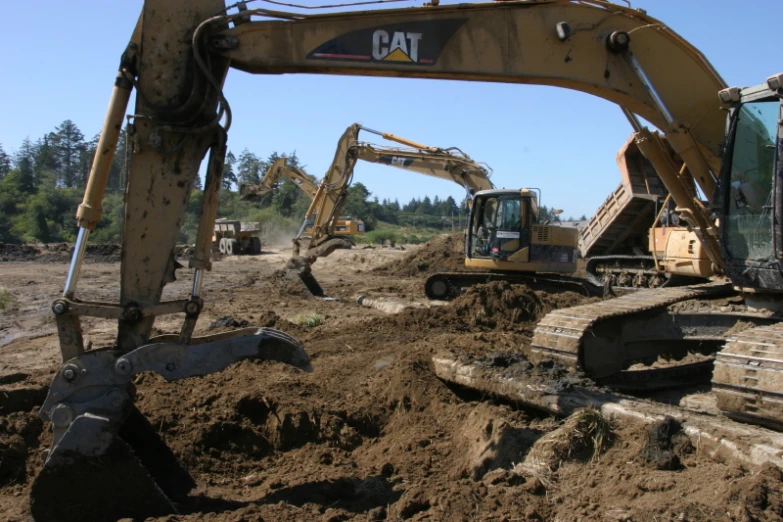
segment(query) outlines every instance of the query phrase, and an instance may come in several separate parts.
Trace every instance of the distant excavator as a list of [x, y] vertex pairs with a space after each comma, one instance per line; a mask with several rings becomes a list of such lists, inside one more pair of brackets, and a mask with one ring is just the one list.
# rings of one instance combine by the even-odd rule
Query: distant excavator
[[[327, 256], [337, 249], [351, 248], [353, 243], [338, 234], [339, 216], [347, 198], [347, 190], [351, 183], [356, 162], [360, 160], [394, 167], [454, 182], [465, 188], [467, 205], [471, 210], [470, 227], [466, 234], [466, 271], [433, 274], [425, 283], [425, 293], [432, 299], [449, 299], [459, 294], [465, 287], [495, 279], [511, 280], [549, 289], [553, 285], [588, 293], [587, 286], [583, 281], [566, 275], [576, 271], [577, 230], [539, 223], [538, 189], [496, 189], [490, 180], [491, 168], [470, 158], [468, 154], [456, 147], [443, 148], [426, 145], [388, 133], [354, 124], [348, 127], [338, 142], [333, 162], [318, 187], [294, 243], [294, 252], [287, 268], [296, 272], [314, 296], [324, 296], [323, 289], [314, 277], [310, 267], [318, 258]], [[268, 192], [271, 182], [285, 170], [267, 173], [259, 186], [242, 186], [241, 191], [247, 198]], [[358, 140], [360, 131], [368, 132], [404, 146], [404, 148], [384, 146]], [[306, 192], [309, 180], [304, 173], [288, 170]]]
[[[280, 157], [273, 162], [257, 185], [241, 184], [240, 189], [240, 199], [247, 200], [265, 196], [272, 192], [274, 186], [279, 180], [281, 176], [285, 176], [305, 193], [313, 201], [318, 194], [319, 186], [301, 169], [295, 165], [289, 165], [287, 157]], [[332, 234], [336, 236], [353, 236], [365, 234], [365, 223], [361, 220], [348, 217], [338, 217], [334, 223]], [[312, 222], [309, 227], [303, 230], [303, 235], [312, 235]]]

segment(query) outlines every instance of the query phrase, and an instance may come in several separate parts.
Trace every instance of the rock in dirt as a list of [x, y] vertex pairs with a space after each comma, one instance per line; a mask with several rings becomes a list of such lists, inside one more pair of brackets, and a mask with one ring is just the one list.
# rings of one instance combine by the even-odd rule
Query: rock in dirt
[[207, 329], [211, 331], [220, 328], [241, 328], [245, 327], [249, 324], [247, 320], [242, 320], [238, 321], [232, 316], [221, 316], [216, 320], [209, 325]]
[[692, 445], [689, 438], [682, 430], [681, 424], [669, 415], [662, 420], [648, 426], [645, 444], [639, 455], [640, 459], [650, 467], [660, 470], [677, 470], [682, 468], [680, 457], [693, 451]]

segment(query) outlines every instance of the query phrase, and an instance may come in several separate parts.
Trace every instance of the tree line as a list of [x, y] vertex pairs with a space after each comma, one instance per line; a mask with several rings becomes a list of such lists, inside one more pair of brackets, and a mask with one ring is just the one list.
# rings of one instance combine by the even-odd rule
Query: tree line
[[[52, 131], [35, 141], [25, 138], [17, 150], [9, 154], [0, 143], [0, 242], [15, 243], [38, 242], [72, 242], [76, 239], [75, 210], [81, 201], [97, 146], [99, 134], [88, 139], [72, 120], [65, 120]], [[237, 155], [229, 151], [226, 156], [218, 217], [248, 221], [260, 221], [264, 230], [275, 230], [290, 234], [298, 228], [310, 203], [309, 197], [286, 177], [278, 181], [269, 195], [251, 202], [239, 201], [238, 187], [242, 184], [257, 184], [269, 166], [282, 155], [307, 174], [306, 166], [301, 165], [295, 151], [288, 153], [273, 152], [264, 158], [245, 148]], [[451, 230], [466, 224], [467, 207], [451, 197], [414, 197], [406, 204], [374, 196], [364, 184], [355, 181], [350, 188], [342, 214], [364, 220], [367, 232], [373, 230], [381, 222], [399, 225]], [[101, 223], [89, 238], [94, 242], [121, 242], [123, 221], [123, 199], [130, 154], [134, 144], [126, 129], [120, 137], [108, 180]], [[193, 242], [203, 194], [201, 178], [197, 177], [179, 241]]]

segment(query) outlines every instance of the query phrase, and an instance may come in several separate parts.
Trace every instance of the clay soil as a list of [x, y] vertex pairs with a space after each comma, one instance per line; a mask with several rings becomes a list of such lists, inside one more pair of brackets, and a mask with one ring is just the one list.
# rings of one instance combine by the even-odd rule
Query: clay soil
[[[218, 374], [169, 383], [153, 373], [137, 376], [138, 406], [198, 484], [181, 507], [182, 514], [150, 519], [158, 521], [369, 521], [373, 520], [620, 521], [783, 521], [783, 474], [774, 466], [751, 468], [714, 460], [684, 439], [671, 422], [655, 426], [614, 422], [604, 450], [595, 455], [579, 452], [567, 455], [546, 478], [512, 472], [543, 436], [554, 431], [563, 421], [463, 389], [450, 387], [433, 375], [431, 356], [444, 350], [497, 362], [524, 360], [536, 319], [551, 309], [583, 302], [576, 293], [551, 295], [500, 282], [477, 287], [448, 305], [408, 309], [393, 316], [356, 304], [356, 295], [385, 296], [423, 303], [423, 275], [433, 270], [458, 268], [459, 238], [440, 238], [441, 243], [418, 248], [337, 251], [312, 267], [327, 294], [341, 300], [324, 302], [309, 297], [298, 283], [280, 274], [290, 252], [270, 247], [262, 255], [225, 258], [215, 263], [204, 284], [205, 309], [195, 335], [231, 329], [245, 324], [277, 327], [298, 339], [310, 355], [314, 371], [309, 374], [278, 363], [243, 361]], [[0, 520], [29, 520], [29, 486], [41, 467], [40, 456], [51, 440], [50, 428], [36, 416], [58, 362], [58, 344], [49, 305], [62, 289], [67, 267], [62, 259], [40, 260], [40, 253], [16, 254], [0, 264], [0, 288], [6, 288], [12, 299], [0, 319]], [[94, 259], [84, 269], [77, 294], [83, 299], [118, 300], [119, 263]], [[83, 327], [94, 347], [110, 345], [115, 332], [111, 321], [84, 318]], [[185, 270], [164, 292], [164, 299], [186, 296], [191, 282]], [[160, 318], [155, 327], [158, 332], [177, 332], [180, 317]], [[323, 323], [313, 327], [302, 326], [299, 314], [319, 313]], [[566, 368], [540, 367], [561, 379], [579, 378]], [[90, 502], [91, 491], [83, 491], [77, 502]], [[452, 248], [448, 257], [442, 254], [443, 244]]]

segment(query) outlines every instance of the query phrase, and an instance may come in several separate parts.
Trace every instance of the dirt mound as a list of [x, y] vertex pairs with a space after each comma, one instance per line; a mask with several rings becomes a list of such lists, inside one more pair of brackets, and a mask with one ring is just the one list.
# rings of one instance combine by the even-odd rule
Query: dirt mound
[[395, 260], [388, 264], [373, 269], [372, 273], [409, 277], [419, 275], [427, 275], [438, 272], [447, 272], [465, 270], [464, 238], [463, 234], [455, 233], [456, 234], [439, 235], [423, 245], [417, 250], [406, 255], [402, 258]]
[[489, 283], [472, 286], [447, 305], [425, 308], [417, 308], [406, 310], [387, 320], [405, 328], [438, 328], [449, 327], [458, 330], [521, 330], [532, 332], [535, 322], [551, 310], [591, 301], [595, 298], [587, 298], [577, 293], [568, 291], [557, 294], [531, 290], [527, 285], [514, 284], [504, 281], [494, 281]]
[[[67, 263], [71, 261], [74, 249], [74, 244], [68, 243], [25, 244], [20, 245], [5, 243], [0, 243], [0, 262], [28, 262], [51, 263]], [[87, 244], [85, 256], [85, 262], [106, 263], [112, 263], [121, 261], [121, 244], [107, 243], [105, 244]], [[186, 257], [191, 249], [188, 245], [178, 245], [175, 249], [175, 257]]]

